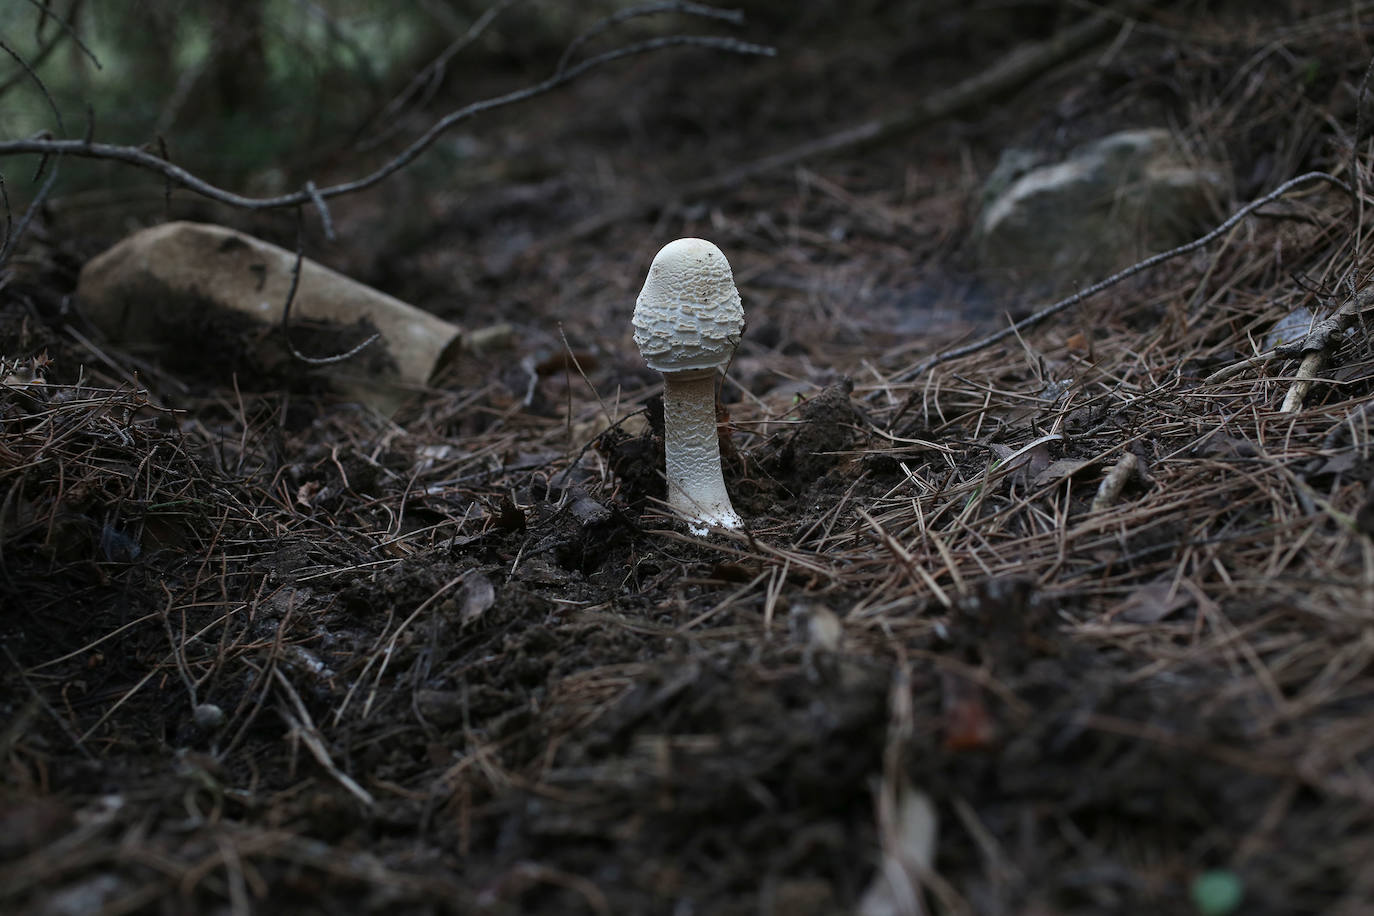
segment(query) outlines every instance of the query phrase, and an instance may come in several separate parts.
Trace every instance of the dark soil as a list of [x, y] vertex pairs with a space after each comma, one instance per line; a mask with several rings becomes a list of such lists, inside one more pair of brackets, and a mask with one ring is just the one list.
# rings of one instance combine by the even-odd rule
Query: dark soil
[[[928, 798], [939, 826], [932, 863], [908, 869], [922, 908], [862, 911], [1012, 914], [1201, 913], [1192, 885], [1203, 874], [1240, 881], [1249, 914], [1374, 913], [1374, 582], [1367, 399], [1374, 390], [1374, 354], [1358, 321], [1299, 413], [1277, 412], [1297, 362], [1278, 360], [1227, 385], [1205, 377], [1255, 352], [1267, 329], [1297, 304], [1340, 303], [1366, 278], [1367, 254], [1352, 247], [1349, 198], [1324, 190], [1275, 206], [1228, 241], [1170, 263], [986, 351], [903, 379], [922, 358], [1022, 317], [1040, 303], [976, 267], [968, 236], [982, 181], [1011, 143], [1058, 151], [1116, 128], [1173, 125], [1233, 170], [1236, 206], [1303, 170], [1347, 170], [1370, 24], [1299, 0], [1284, 4], [1153, 4], [1133, 27], [1004, 97], [918, 132], [768, 173], [702, 199], [676, 200], [673, 188], [911, 103], [1078, 19], [1079, 7], [862, 4], [863, 14], [763, 2], [746, 37], [779, 45], [778, 59], [758, 61], [693, 48], [639, 58], [463, 129], [482, 143], [467, 174], [443, 175], [431, 159], [336, 208], [337, 244], [307, 235], [307, 254], [471, 329], [510, 323], [510, 344], [466, 353], [392, 418], [339, 401], [309, 372], [269, 363], [232, 327], [190, 327], [175, 352], [124, 352], [95, 341], [71, 298], [77, 268], [128, 225], [53, 205], [0, 289], [0, 371], [43, 377], [0, 387], [0, 908], [15, 913], [856, 913], [884, 862], [900, 871], [903, 799]], [[726, 476], [749, 531], [697, 539], [663, 510], [661, 383], [633, 351], [628, 317], [649, 260], [663, 242], [691, 234], [714, 239], [731, 258], [750, 324], [721, 393]], [[293, 219], [217, 211], [178, 193], [166, 217], [210, 217], [292, 245]], [[1106, 472], [1128, 451], [1141, 465], [1111, 507], [1089, 508]], [[500, 85], [512, 61], [475, 58], [471, 79]], [[583, 221], [630, 205], [631, 215], [594, 229]]]

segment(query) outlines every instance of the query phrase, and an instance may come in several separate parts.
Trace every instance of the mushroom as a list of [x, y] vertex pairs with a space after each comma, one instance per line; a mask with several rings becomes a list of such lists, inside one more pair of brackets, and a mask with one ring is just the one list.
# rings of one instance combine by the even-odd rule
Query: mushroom
[[633, 312], [634, 338], [648, 366], [664, 375], [665, 456], [669, 507], [686, 519], [693, 534], [704, 535], [710, 528], [739, 529], [743, 523], [732, 506], [723, 480], [716, 420], [716, 375], [728, 364], [739, 341], [744, 323], [740, 297], [727, 259], [715, 244], [698, 238], [682, 238], [665, 245], [654, 258]]

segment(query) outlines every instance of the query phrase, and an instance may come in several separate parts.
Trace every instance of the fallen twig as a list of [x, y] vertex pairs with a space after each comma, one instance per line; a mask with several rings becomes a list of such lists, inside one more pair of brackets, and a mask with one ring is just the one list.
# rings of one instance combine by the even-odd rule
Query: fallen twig
[[292, 729], [292, 734], [303, 742], [319, 764], [346, 790], [369, 808], [375, 804], [374, 798], [350, 776], [339, 769], [333, 761], [315, 724], [298, 693], [279, 667], [274, 667], [273, 673], [290, 701], [290, 708], [283, 708], [279, 710], [283, 718]]
[[1096, 512], [1109, 507], [1118, 500], [1126, 484], [1139, 470], [1139, 460], [1133, 453], [1127, 452], [1118, 459], [1101, 483], [1091, 503], [1091, 511]]

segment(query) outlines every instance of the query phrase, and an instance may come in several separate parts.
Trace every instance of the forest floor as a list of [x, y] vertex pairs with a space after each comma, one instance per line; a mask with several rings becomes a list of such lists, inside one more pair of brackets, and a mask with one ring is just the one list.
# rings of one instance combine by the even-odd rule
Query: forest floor
[[[746, 36], [780, 46], [771, 61], [690, 49], [645, 56], [464, 128], [458, 174], [429, 160], [335, 209], [338, 243], [308, 238], [307, 254], [470, 329], [510, 324], [505, 342], [463, 356], [390, 418], [332, 398], [305, 369], [282, 376], [199, 374], [98, 343], [69, 299], [80, 264], [134, 226], [187, 217], [229, 222], [292, 245], [293, 218], [237, 215], [158, 188], [119, 218], [53, 203], [0, 294], [0, 354], [23, 370], [45, 353], [44, 384], [0, 386], [0, 909], [7, 913], [612, 913], [1341, 914], [1374, 913], [1374, 456], [1370, 455], [1374, 349], [1364, 323], [1365, 203], [1322, 183], [1303, 187], [1205, 245], [983, 350], [925, 368], [923, 360], [1029, 314], [1044, 302], [978, 267], [970, 236], [983, 182], [1007, 145], [1062, 151], [1115, 129], [1164, 125], [1231, 172], [1216, 218], [1309, 169], [1368, 187], [1368, 144], [1352, 154], [1374, 10], [1294, 2], [1151, 12], [1009, 93], [934, 123], [679, 199], [673, 190], [874, 117], [896, 115], [1083, 15], [875, 8], [871, 19], [811, 18]], [[748, 531], [695, 538], [663, 511], [658, 379], [630, 341], [630, 309], [655, 250], [679, 236], [709, 237], [731, 258], [749, 326], [723, 387], [726, 478]], [[1282, 411], [1299, 359], [1247, 360], [1298, 306], [1322, 316], [1355, 301], [1299, 410]], [[1094, 502], [1113, 468], [1129, 471], [1120, 490]]]

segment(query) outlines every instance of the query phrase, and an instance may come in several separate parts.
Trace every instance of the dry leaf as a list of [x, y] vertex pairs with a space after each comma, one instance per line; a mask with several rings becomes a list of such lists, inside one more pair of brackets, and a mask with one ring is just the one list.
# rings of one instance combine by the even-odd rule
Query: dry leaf
[[489, 578], [483, 574], [477, 573], [468, 577], [464, 582], [457, 596], [460, 609], [459, 617], [461, 626], [465, 626], [477, 619], [495, 603], [495, 589]]
[[907, 785], [901, 785], [895, 813], [890, 811], [885, 819], [883, 858], [878, 871], [855, 911], [861, 916], [923, 916], [927, 911], [921, 894], [922, 876], [932, 870], [938, 833], [938, 819], [935, 807], [928, 795]]
[[1051, 464], [1048, 447], [1049, 443], [1062, 437], [1056, 435], [1042, 438], [1019, 448], [1013, 448], [1004, 444], [992, 443], [988, 446], [997, 457], [998, 461], [995, 471], [1006, 475], [1006, 479], [1018, 486], [1023, 486], [1043, 473]]
[[1068, 478], [1094, 463], [1090, 460], [1072, 459], [1060, 459], [1051, 463], [1037, 474], [1032, 482], [1032, 487], [1037, 488]]
[[1174, 589], [1171, 581], [1160, 581], [1148, 584], [1138, 589], [1113, 611], [1109, 613], [1109, 617], [1132, 623], [1143, 624], [1158, 623], [1193, 603], [1190, 594], [1183, 588]]
[[306, 508], [313, 508], [314, 503], [319, 496], [323, 486], [319, 481], [308, 481], [299, 487], [295, 499], [298, 504]]
[[956, 674], [946, 672], [941, 675], [942, 697], [942, 729], [944, 733], [943, 744], [946, 750], [957, 752], [986, 750], [992, 747], [997, 737], [997, 727], [985, 703], [982, 689], [976, 684]]

